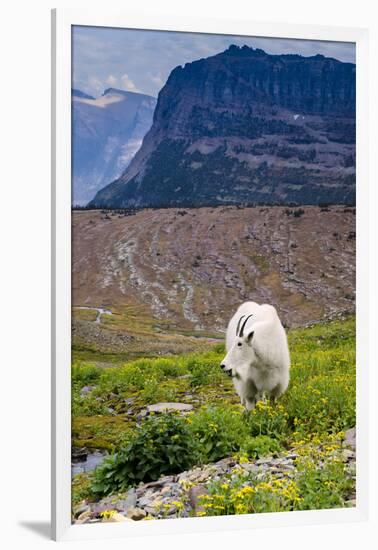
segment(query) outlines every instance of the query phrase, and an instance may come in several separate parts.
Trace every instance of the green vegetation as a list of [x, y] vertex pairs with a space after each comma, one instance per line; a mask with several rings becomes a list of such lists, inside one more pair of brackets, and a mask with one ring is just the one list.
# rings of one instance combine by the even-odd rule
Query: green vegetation
[[[76, 359], [72, 368], [73, 445], [114, 450], [93, 475], [76, 478], [73, 485], [74, 502], [89, 491], [93, 498], [120, 491], [141, 481], [153, 480], [164, 474], [179, 472], [198, 464], [206, 464], [231, 455], [240, 463], [295, 448], [298, 455], [295, 476], [291, 478], [256, 480], [250, 472], [238, 470], [232, 476], [208, 485], [209, 494], [204, 496], [203, 515], [336, 507], [342, 505], [353, 484], [345, 474], [345, 466], [341, 459], [343, 431], [355, 425], [355, 319], [344, 320], [289, 331], [292, 364], [290, 387], [277, 403], [259, 402], [254, 410], [248, 414], [241, 406], [230, 379], [223, 374], [219, 366], [224, 354], [224, 347], [218, 344], [207, 352], [157, 358], [145, 358], [125, 363], [121, 366], [103, 369]], [[137, 423], [137, 416], [147, 405], [158, 401], [183, 402], [193, 405], [193, 411], [186, 415], [168, 414], [151, 415]]]
[[240, 447], [241, 455], [245, 455], [249, 458], [257, 458], [269, 455], [273, 455], [278, 453], [283, 450], [278, 440], [268, 436], [264, 435], [259, 435], [254, 437], [249, 436], [244, 439]]
[[197, 515], [205, 516], [267, 512], [277, 512], [295, 510], [308, 510], [332, 508], [345, 506], [345, 499], [353, 489], [353, 481], [346, 473], [346, 467], [341, 458], [341, 447], [342, 433], [324, 435], [320, 438], [315, 436], [297, 445], [296, 450], [299, 456], [296, 460], [296, 472], [292, 476], [276, 477], [268, 473], [264, 478], [259, 478], [254, 474], [237, 467], [232, 472], [221, 479], [207, 484], [208, 493], [200, 496], [201, 510]]
[[140, 481], [149, 481], [158, 479], [162, 475], [172, 473], [178, 473], [190, 467], [196, 460], [197, 446], [191, 435], [188, 424], [180, 417], [174, 415], [166, 414], [159, 417], [150, 416], [142, 425], [138, 426], [130, 442], [114, 455], [110, 456], [93, 476], [92, 492], [102, 495], [124, 490], [129, 486], [136, 484]]
[[[205, 338], [213, 338], [223, 340], [223, 334], [212, 332], [196, 331], [190, 328], [190, 324], [179, 328], [165, 320], [155, 320], [145, 306], [133, 305], [114, 306], [104, 304], [111, 310], [112, 314], [101, 314], [101, 331], [93, 333], [83, 321], [95, 321], [98, 314], [95, 309], [81, 309], [75, 306], [72, 311], [75, 328], [72, 349], [72, 360], [74, 364], [82, 365], [86, 363], [102, 367], [115, 366], [119, 367], [132, 360], [139, 358], [153, 357], [157, 355], [176, 355], [196, 351], [208, 351], [208, 343]], [[125, 333], [129, 337], [127, 341], [123, 340]]]

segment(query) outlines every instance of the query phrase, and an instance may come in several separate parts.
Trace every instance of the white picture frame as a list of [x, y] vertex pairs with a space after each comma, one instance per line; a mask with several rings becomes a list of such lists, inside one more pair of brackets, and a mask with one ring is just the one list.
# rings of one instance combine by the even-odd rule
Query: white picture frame
[[[360, 521], [367, 518], [368, 510], [368, 349], [368, 206], [369, 202], [368, 175], [367, 110], [368, 100], [368, 31], [363, 29], [321, 26], [261, 23], [250, 21], [193, 18], [155, 17], [124, 11], [99, 10], [91, 6], [90, 10], [52, 10], [52, 253], [52, 532], [54, 540], [103, 539], [117, 537], [213, 531], [265, 527]], [[355, 508], [233, 516], [100, 524], [71, 525], [71, 384], [70, 375], [71, 353], [71, 94], [71, 29], [73, 25], [112, 27], [220, 34], [352, 42], [356, 42], [357, 94], [357, 277], [356, 283], [357, 349], [357, 503]]]

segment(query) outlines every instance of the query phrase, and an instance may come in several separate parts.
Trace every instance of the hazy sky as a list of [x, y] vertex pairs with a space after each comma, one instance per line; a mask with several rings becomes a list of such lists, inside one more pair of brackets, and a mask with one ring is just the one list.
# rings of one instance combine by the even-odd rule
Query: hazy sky
[[344, 61], [355, 63], [355, 43], [349, 43], [271, 38], [262, 38], [156, 31], [133, 30], [95, 27], [75, 27], [73, 29], [73, 87], [96, 97], [102, 94], [106, 88], [113, 87], [131, 91], [145, 93], [156, 97], [159, 91], [165, 83], [172, 69], [179, 65], [216, 54], [228, 48], [230, 44], [243, 45], [260, 48], [269, 53], [297, 53], [308, 57], [318, 53]]

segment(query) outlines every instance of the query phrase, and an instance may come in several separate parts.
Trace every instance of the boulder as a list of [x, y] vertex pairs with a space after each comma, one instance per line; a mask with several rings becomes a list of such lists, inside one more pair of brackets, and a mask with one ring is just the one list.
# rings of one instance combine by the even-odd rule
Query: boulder
[[84, 501], [74, 508], [73, 513], [75, 518], [78, 518], [81, 514], [90, 510], [90, 506]]
[[345, 432], [344, 443], [345, 446], [355, 450], [356, 448], [356, 428], [354, 427], [349, 429]]
[[90, 509], [83, 512], [78, 516], [76, 521], [75, 522], [76, 524], [80, 524], [85, 523], [92, 517], [92, 513]]
[[132, 520], [137, 521], [144, 519], [144, 516], [145, 518], [147, 514], [146, 514], [145, 510], [142, 509], [137, 507], [132, 507], [128, 509], [127, 513], [127, 517]]
[[152, 413], [156, 413], [175, 412], [173, 411], [182, 412], [188, 412], [193, 410], [193, 406], [189, 404], [179, 403], [171, 403], [166, 402], [162, 403], [158, 403], [147, 406], [146, 410], [148, 414]]

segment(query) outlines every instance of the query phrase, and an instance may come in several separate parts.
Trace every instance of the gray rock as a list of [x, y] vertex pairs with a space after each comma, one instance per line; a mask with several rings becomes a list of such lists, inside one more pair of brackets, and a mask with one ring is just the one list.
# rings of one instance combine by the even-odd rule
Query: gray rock
[[259, 458], [256, 462], [257, 465], [262, 465], [270, 463], [272, 461], [272, 457], [271, 456], [267, 456], [265, 457]]
[[345, 432], [344, 445], [351, 448], [352, 449], [356, 450], [356, 428], [354, 427], [350, 429], [349, 429]]
[[127, 512], [127, 517], [132, 520], [137, 521], [142, 520], [147, 515], [146, 511], [140, 508], [136, 507], [131, 507], [133, 508], [129, 508]]
[[101, 513], [110, 509], [114, 509], [115, 507], [113, 503], [111, 502], [109, 498], [100, 501], [92, 506], [92, 511], [94, 515], [99, 516]]
[[72, 463], [78, 463], [86, 460], [88, 455], [88, 452], [86, 448], [77, 449], [73, 448], [71, 454], [71, 459]]
[[116, 504], [116, 508], [120, 510], [121, 511], [126, 511], [130, 508], [135, 506], [137, 501], [137, 497], [136, 492], [134, 488], [131, 488], [126, 494], [124, 499], [120, 499]]
[[150, 504], [151, 500], [151, 497], [149, 496], [143, 496], [137, 500], [137, 505], [141, 507], [145, 507]]
[[159, 403], [150, 405], [146, 407], [147, 414], [152, 412], [157, 413], [163, 413], [172, 411], [187, 412], [193, 410], [193, 406], [189, 404], [179, 403], [170, 403], [167, 402], [163, 403]]
[[199, 483], [201, 483], [208, 480], [215, 472], [216, 474], [216, 470], [212, 468], [209, 468], [205, 469], [196, 473], [196, 475], [191, 478]]
[[88, 521], [91, 518], [92, 514], [91, 510], [89, 509], [80, 514], [77, 518], [77, 522], [75, 523], [84, 523]]
[[249, 471], [250, 472], [254, 472], [258, 471], [258, 466], [253, 463], [248, 462], [246, 463], [241, 464], [241, 467], [245, 470]]
[[177, 476], [165, 476], [161, 478], [160, 477], [160, 481], [165, 484], [167, 483], [171, 483], [175, 481], [175, 477]]
[[126, 404], [132, 404], [135, 400], [137, 398], [133, 397], [129, 397], [131, 398], [125, 398], [124, 401]]
[[141, 420], [142, 419], [148, 415], [148, 413], [146, 409], [142, 409], [144, 410], [141, 410], [139, 414], [137, 416], [137, 420]]
[[289, 463], [288, 464], [284, 464], [283, 466], [285, 469], [286, 470], [294, 470], [296, 469], [294, 465]]
[[75, 518], [77, 518], [82, 514], [86, 512], [90, 511], [90, 507], [88, 504], [84, 503], [83, 503], [78, 506], [74, 508], [73, 513]]
[[220, 460], [215, 463], [215, 466], [223, 468], [231, 467], [235, 465], [235, 460], [232, 458], [225, 458]]
[[342, 459], [345, 461], [350, 461], [354, 460], [356, 456], [355, 452], [348, 448], [344, 448], [342, 452]]
[[81, 396], [83, 397], [89, 393], [94, 389], [97, 387], [95, 386], [84, 386], [81, 390]]
[[155, 507], [151, 506], [145, 506], [144, 511], [150, 515], [154, 516], [158, 516], [159, 514], [159, 512]]

